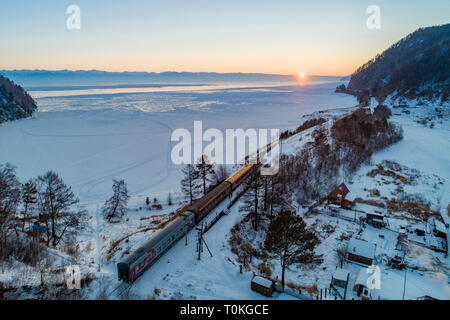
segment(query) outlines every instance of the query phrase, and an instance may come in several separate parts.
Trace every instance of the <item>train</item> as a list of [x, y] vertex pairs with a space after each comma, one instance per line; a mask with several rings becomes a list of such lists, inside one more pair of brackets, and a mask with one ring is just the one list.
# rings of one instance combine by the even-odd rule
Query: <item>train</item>
[[214, 188], [200, 199], [194, 200], [192, 204], [179, 212], [178, 216], [157, 232], [137, 249], [129, 255], [121, 260], [117, 265], [118, 279], [131, 284], [147, 270], [160, 258], [179, 240], [190, 230], [202, 220], [227, 197], [231, 197], [234, 190], [240, 186], [249, 176], [257, 170], [260, 164], [245, 164], [225, 180]]

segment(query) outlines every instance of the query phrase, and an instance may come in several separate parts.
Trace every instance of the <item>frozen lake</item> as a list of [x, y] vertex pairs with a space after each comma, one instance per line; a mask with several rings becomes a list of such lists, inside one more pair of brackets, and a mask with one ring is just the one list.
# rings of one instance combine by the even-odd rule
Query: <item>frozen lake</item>
[[148, 195], [166, 198], [169, 191], [175, 193], [179, 191], [180, 167], [172, 164], [170, 157], [172, 146], [170, 139], [172, 131], [178, 128], [193, 129], [193, 122], [200, 119], [203, 123], [203, 129], [216, 128], [221, 130], [243, 128], [278, 128], [282, 130], [296, 128], [302, 121], [302, 116], [318, 110], [354, 106], [357, 102], [352, 96], [334, 93], [334, 89], [340, 82], [307, 83], [221, 84], [144, 86], [140, 87], [72, 88], [29, 91], [39, 104], [39, 110], [33, 118], [7, 123], [0, 126], [0, 163], [10, 162], [17, 167], [18, 176], [23, 180], [54, 170], [70, 185], [85, 205], [101, 204], [111, 192], [111, 178], [124, 178], [133, 197]]

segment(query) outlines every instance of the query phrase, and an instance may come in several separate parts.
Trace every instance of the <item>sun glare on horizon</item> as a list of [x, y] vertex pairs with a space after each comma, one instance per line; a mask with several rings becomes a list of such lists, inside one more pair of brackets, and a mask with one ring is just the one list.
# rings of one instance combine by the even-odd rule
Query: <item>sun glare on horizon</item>
[[304, 73], [299, 73], [299, 77], [302, 78], [303, 78], [307, 75]]

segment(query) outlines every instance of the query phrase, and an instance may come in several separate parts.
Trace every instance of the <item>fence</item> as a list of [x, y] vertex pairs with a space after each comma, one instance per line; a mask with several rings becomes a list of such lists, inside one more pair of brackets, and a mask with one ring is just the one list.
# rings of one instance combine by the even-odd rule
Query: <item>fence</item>
[[310, 297], [299, 293], [297, 293], [291, 290], [284, 288], [281, 286], [277, 284], [275, 284], [274, 287], [275, 291], [286, 294], [301, 300], [314, 300]]

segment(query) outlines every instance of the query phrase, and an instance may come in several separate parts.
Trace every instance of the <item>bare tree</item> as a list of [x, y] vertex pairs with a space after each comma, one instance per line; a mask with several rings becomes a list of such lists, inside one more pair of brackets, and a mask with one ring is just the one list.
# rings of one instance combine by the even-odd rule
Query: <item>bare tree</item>
[[272, 219], [275, 213], [279, 211], [283, 208], [291, 208], [291, 199], [292, 192], [288, 187], [283, 176], [279, 175], [280, 176], [274, 176], [266, 177], [267, 181], [267, 186], [265, 186], [265, 201], [267, 202], [266, 207], [266, 211], [268, 214], [270, 219]]
[[0, 260], [3, 260], [7, 254], [7, 247], [8, 235], [13, 223], [13, 219], [17, 211], [18, 206], [20, 202], [20, 194], [21, 196], [20, 184], [15, 175], [15, 167], [8, 163], [4, 165], [0, 165]]
[[240, 211], [246, 212], [251, 215], [254, 229], [257, 230], [260, 211], [262, 211], [262, 202], [261, 200], [263, 192], [263, 186], [262, 179], [258, 171], [249, 177], [245, 184], [246, 191], [243, 197], [243, 205], [240, 209]]
[[109, 199], [105, 201], [102, 211], [106, 219], [109, 221], [114, 217], [119, 216], [123, 216], [127, 209], [127, 203], [129, 198], [127, 186], [123, 179], [119, 180], [113, 179], [113, 185], [112, 187], [113, 191], [113, 195]]
[[70, 187], [66, 185], [60, 177], [55, 172], [49, 171], [46, 174], [37, 178], [38, 200], [38, 204], [40, 215], [40, 220], [46, 225], [47, 245], [57, 246], [64, 237], [76, 234], [80, 230], [84, 227], [83, 219], [85, 215], [85, 211], [79, 208], [73, 209], [73, 207], [79, 203], [79, 199], [75, 196]]
[[206, 195], [207, 191], [207, 189], [206, 184], [211, 182], [211, 178], [215, 175], [214, 171], [213, 166], [206, 155], [202, 155], [197, 161], [196, 164], [196, 168], [199, 173], [200, 178], [203, 184], [203, 194]]
[[345, 262], [346, 258], [346, 248], [344, 247], [337, 247], [335, 253], [336, 251], [336, 255], [341, 268], [343, 267], [343, 263]]
[[198, 184], [199, 174], [199, 173], [193, 165], [189, 164], [187, 164], [182, 170], [184, 177], [181, 181], [181, 188], [183, 193], [186, 197], [190, 199], [190, 203], [192, 204], [193, 200], [199, 193], [200, 185]]
[[319, 241], [316, 235], [312, 232], [306, 229], [306, 225], [302, 218], [296, 215], [294, 211], [282, 210], [277, 217], [272, 220], [269, 226], [264, 245], [266, 250], [279, 258], [282, 270], [281, 279], [283, 288], [285, 284], [285, 271], [288, 266], [295, 263], [300, 263], [304, 264], [317, 263], [321, 261], [320, 256], [316, 255], [314, 250]]

